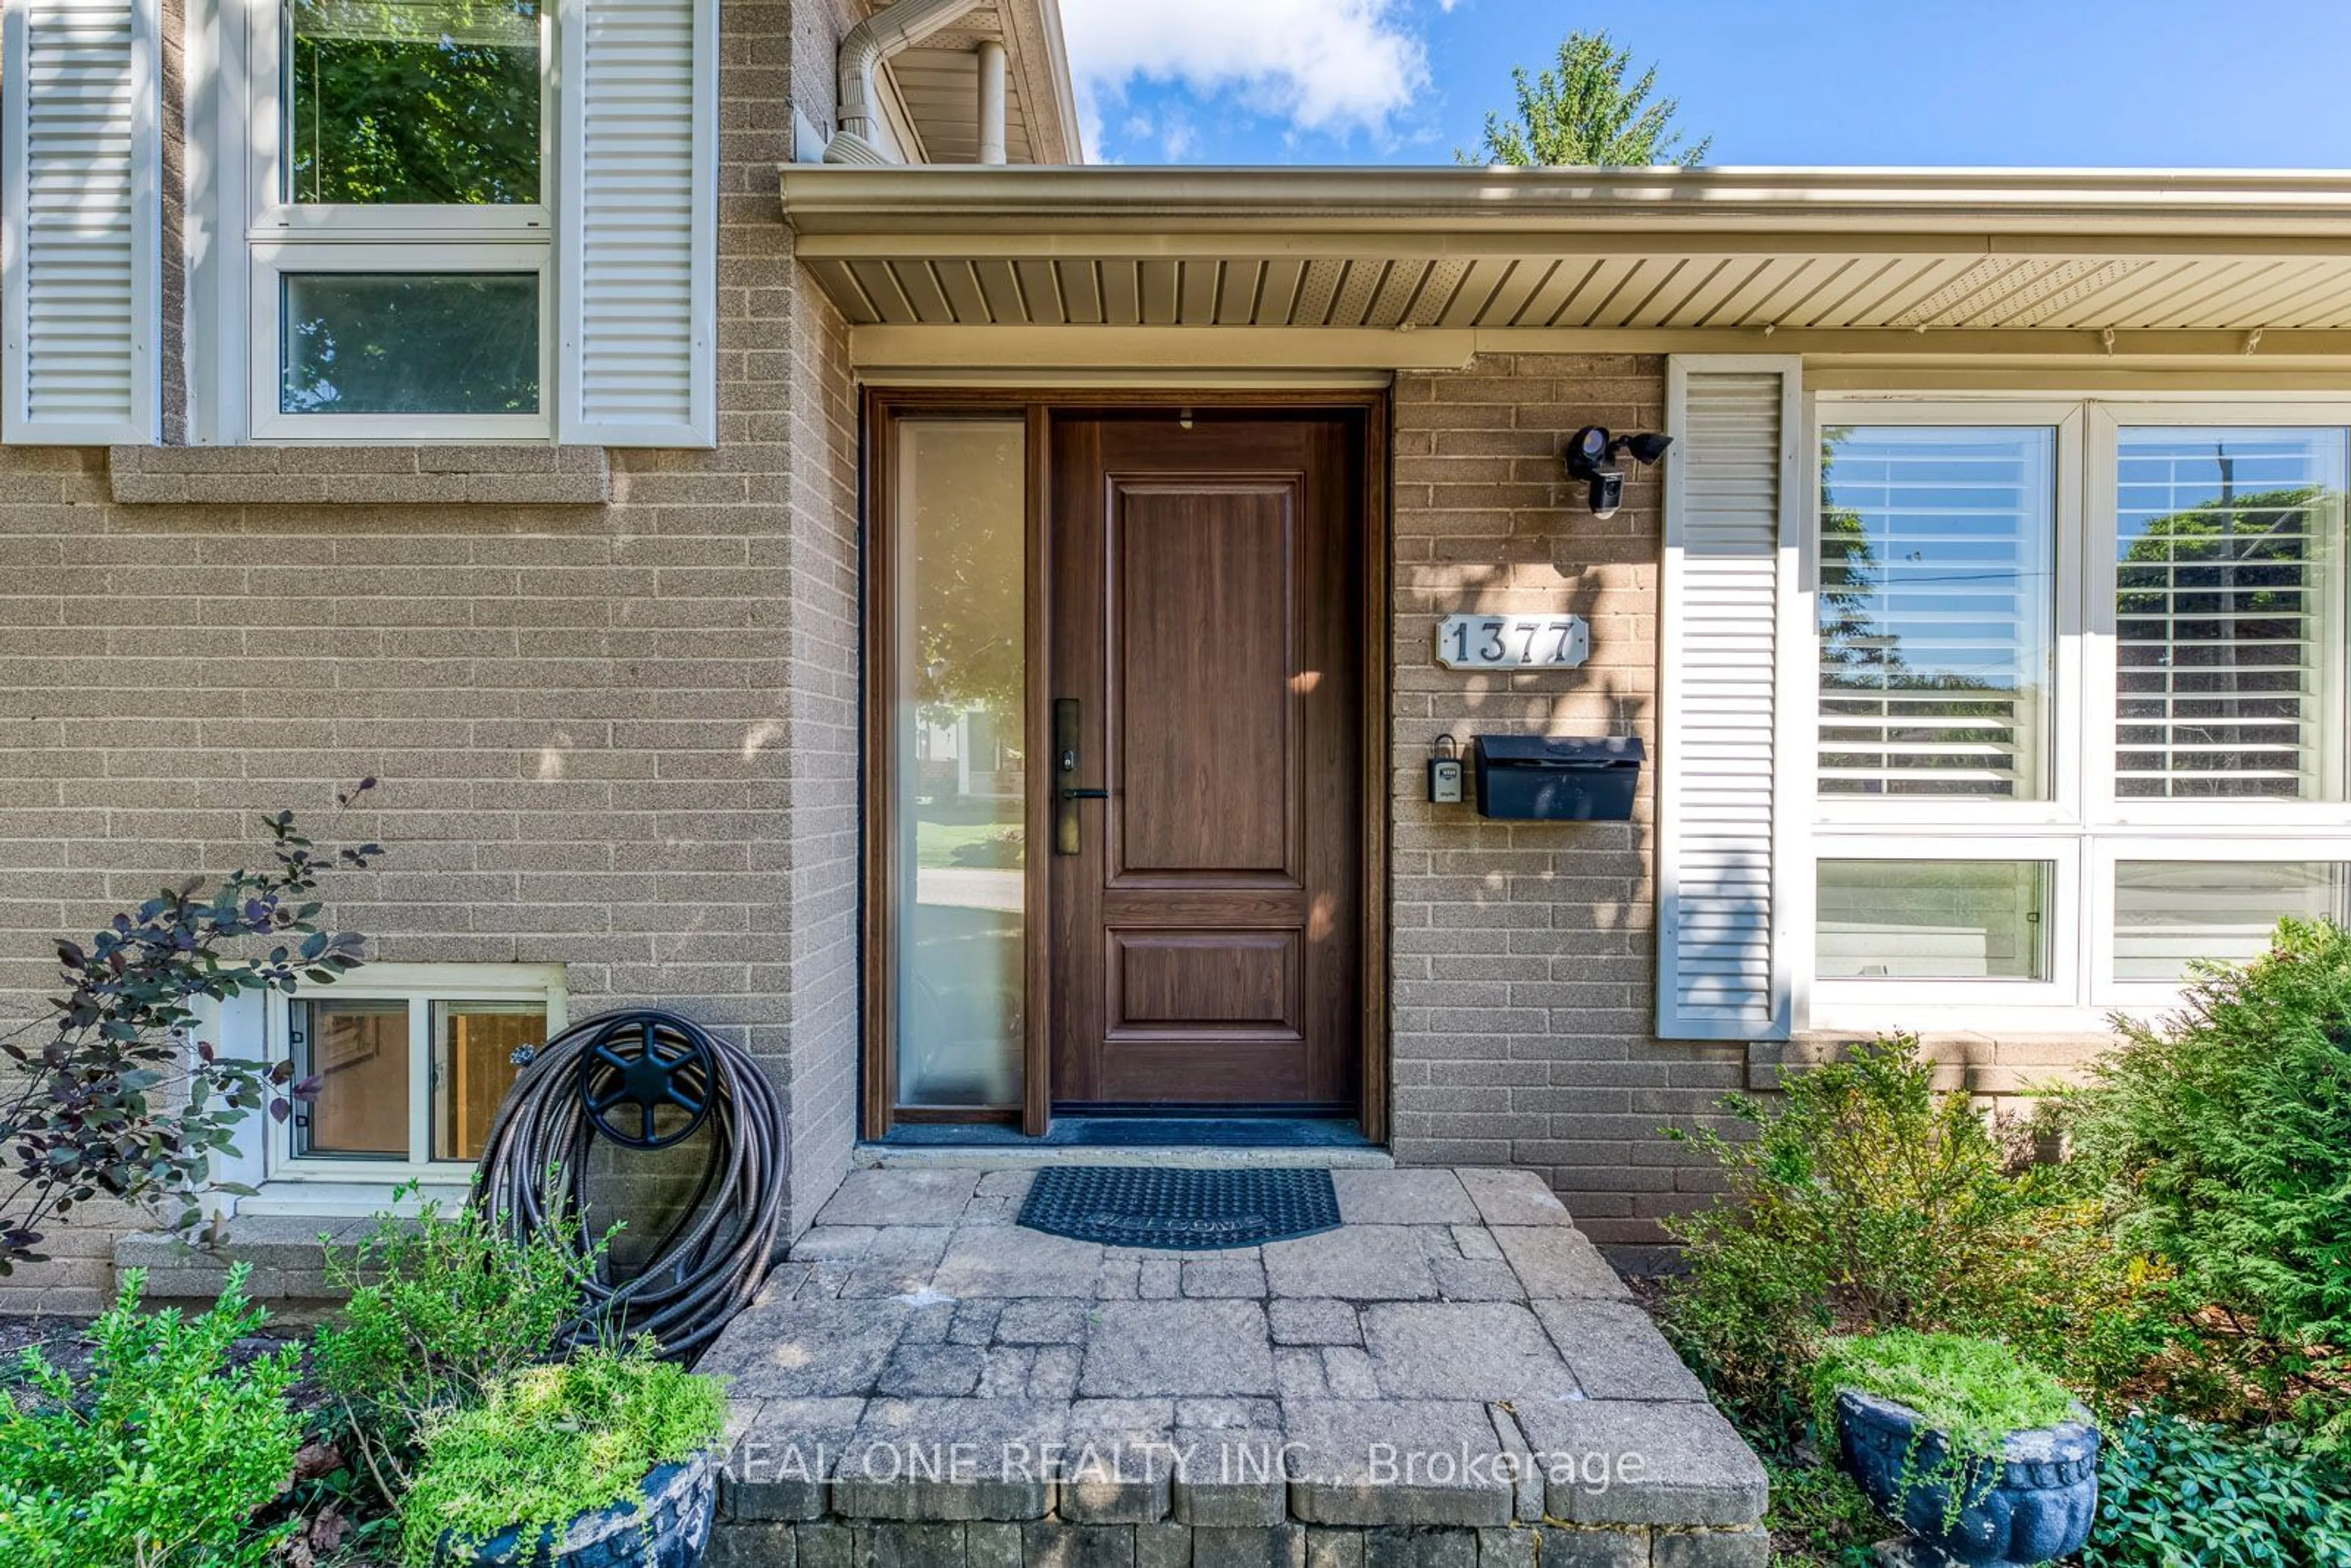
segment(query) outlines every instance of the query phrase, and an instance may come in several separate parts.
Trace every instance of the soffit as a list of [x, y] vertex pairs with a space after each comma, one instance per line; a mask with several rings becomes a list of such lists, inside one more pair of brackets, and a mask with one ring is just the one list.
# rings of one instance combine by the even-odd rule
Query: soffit
[[853, 323], [894, 325], [1155, 326], [1505, 329], [2288, 330], [2351, 329], [2351, 175], [1938, 171], [1561, 171], [792, 170], [784, 176], [784, 201], [802, 257]]
[[1052, 0], [987, 0], [947, 27], [883, 62], [881, 89], [893, 98], [901, 119], [915, 131], [924, 161], [933, 164], [976, 164], [977, 158], [977, 46], [984, 40], [1000, 41], [1007, 49], [1007, 154], [1010, 164], [1066, 164], [1081, 161], [1074, 104], [1058, 16]]

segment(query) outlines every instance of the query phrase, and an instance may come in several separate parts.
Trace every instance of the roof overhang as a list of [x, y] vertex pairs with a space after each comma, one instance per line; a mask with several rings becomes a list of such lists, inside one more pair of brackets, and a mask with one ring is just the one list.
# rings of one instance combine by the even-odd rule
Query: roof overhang
[[[1138, 344], [1165, 329], [1241, 329], [1338, 344], [1379, 333], [1391, 363], [1449, 362], [1484, 345], [1569, 338], [1593, 347], [1771, 345], [1784, 350], [1917, 356], [1926, 350], [2187, 358], [2249, 352], [2311, 361], [2351, 359], [2351, 172], [1750, 169], [855, 169], [794, 166], [782, 172], [782, 199], [799, 256], [869, 343], [945, 328], [1013, 349], [1008, 327], [1069, 340], [1114, 328]], [[1443, 336], [1406, 348], [1394, 339], [1416, 333]]]
[[[883, 61], [878, 84], [894, 128], [913, 140], [909, 156], [926, 163], [977, 164], [978, 135], [977, 47], [983, 39], [1002, 43], [1008, 54], [1007, 139], [1011, 164], [1081, 164], [1083, 157], [1074, 92], [1056, 0], [983, 0], [956, 23]], [[883, 10], [888, 0], [862, 0], [864, 15]]]

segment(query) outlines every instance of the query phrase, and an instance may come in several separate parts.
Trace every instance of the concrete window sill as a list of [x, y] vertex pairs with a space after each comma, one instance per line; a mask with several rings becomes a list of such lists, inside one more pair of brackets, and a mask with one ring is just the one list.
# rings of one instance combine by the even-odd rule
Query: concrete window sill
[[118, 1274], [133, 1267], [146, 1271], [145, 1301], [151, 1305], [176, 1302], [211, 1302], [220, 1291], [234, 1263], [252, 1265], [246, 1288], [250, 1298], [277, 1311], [282, 1303], [333, 1301], [345, 1293], [330, 1286], [326, 1272], [328, 1241], [347, 1249], [371, 1228], [372, 1221], [349, 1218], [274, 1215], [235, 1218], [230, 1221], [228, 1243], [221, 1249], [199, 1249], [159, 1231], [126, 1234], [114, 1240], [113, 1261]]
[[608, 453], [601, 445], [404, 445], [166, 447], [119, 445], [109, 448], [111, 499], [124, 505], [325, 506], [441, 505], [596, 506], [609, 502], [611, 489]]
[[[1945, 1092], [1963, 1091], [1975, 1095], [2016, 1095], [2076, 1075], [2116, 1042], [2105, 1032], [2040, 1033], [2001, 1030], [1924, 1032], [1920, 1036], [1921, 1052], [1935, 1067], [1935, 1087]], [[1854, 1042], [1870, 1038], [1864, 1032], [1823, 1030], [1802, 1034], [1786, 1042], [1750, 1042], [1747, 1050], [1747, 1082], [1751, 1091], [1775, 1091], [1783, 1075], [1838, 1059]]]

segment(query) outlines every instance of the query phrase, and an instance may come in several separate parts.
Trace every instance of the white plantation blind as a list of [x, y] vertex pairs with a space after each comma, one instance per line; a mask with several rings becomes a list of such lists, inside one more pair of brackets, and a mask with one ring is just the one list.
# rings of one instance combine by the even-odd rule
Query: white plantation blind
[[1809, 793], [1809, 778], [1782, 783], [1774, 761], [1796, 754], [1788, 736], [1786, 664], [1793, 652], [1785, 624], [1794, 581], [1799, 367], [1792, 360], [1677, 357], [1669, 372], [1669, 422], [1677, 442], [1669, 455], [1662, 602], [1657, 848], [1660, 900], [1659, 1034], [1667, 1039], [1784, 1039], [1792, 1009], [1789, 940], [1795, 864], [1788, 833]]
[[25, 444], [151, 444], [159, 438], [160, 402], [155, 355], [160, 329], [160, 134], [154, 0], [0, 0], [0, 292], [5, 294], [5, 350], [0, 351], [0, 439]]
[[2029, 800], [2047, 798], [2049, 689], [2053, 659], [2055, 432], [2053, 428], [1834, 426], [1824, 434], [1819, 528], [1819, 789], [1823, 796], [1953, 795]]
[[2117, 439], [2116, 790], [2122, 799], [2335, 799], [2342, 742], [2331, 730], [2344, 677], [2343, 500], [2346, 434], [2337, 429], [2122, 429]]
[[716, 0], [576, 0], [566, 9], [561, 272], [568, 368], [562, 439], [623, 445], [709, 446], [716, 441]]

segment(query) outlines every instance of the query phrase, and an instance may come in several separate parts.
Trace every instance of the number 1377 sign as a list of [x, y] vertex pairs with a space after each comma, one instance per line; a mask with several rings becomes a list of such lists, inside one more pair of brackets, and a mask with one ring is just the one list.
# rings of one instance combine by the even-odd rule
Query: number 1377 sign
[[1587, 661], [1590, 650], [1589, 627], [1581, 617], [1569, 614], [1542, 615], [1455, 613], [1445, 618], [1437, 627], [1437, 655], [1439, 665], [1456, 669], [1555, 669], [1578, 667]]

